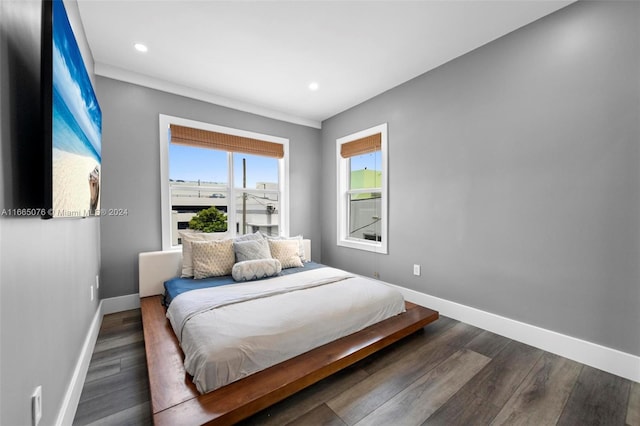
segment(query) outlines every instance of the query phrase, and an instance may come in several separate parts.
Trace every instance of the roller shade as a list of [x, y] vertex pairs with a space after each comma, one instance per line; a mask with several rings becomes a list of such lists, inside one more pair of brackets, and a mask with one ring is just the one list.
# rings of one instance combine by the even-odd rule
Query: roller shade
[[354, 156], [363, 154], [370, 153], [381, 150], [381, 133], [377, 133], [372, 135], [345, 143], [341, 145], [341, 156], [344, 158], [349, 158]]
[[276, 158], [284, 158], [284, 147], [282, 144], [222, 133], [170, 124], [171, 136], [171, 142], [176, 144], [223, 150], [231, 152], [238, 152], [266, 156]]

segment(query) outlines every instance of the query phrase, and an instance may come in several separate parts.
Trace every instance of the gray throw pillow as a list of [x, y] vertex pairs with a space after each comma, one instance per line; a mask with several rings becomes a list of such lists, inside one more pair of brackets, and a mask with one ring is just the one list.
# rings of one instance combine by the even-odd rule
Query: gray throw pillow
[[241, 262], [251, 260], [268, 259], [272, 258], [268, 241], [263, 239], [258, 240], [240, 241], [234, 241], [234, 249], [236, 258], [236, 262]]

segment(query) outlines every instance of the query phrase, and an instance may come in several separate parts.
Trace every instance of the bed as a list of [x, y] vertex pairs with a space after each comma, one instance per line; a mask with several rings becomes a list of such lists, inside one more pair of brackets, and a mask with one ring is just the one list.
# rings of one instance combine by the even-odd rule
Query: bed
[[[153, 419], [155, 425], [196, 424], [233, 424], [344, 368], [418, 330], [438, 318], [437, 312], [410, 303], [391, 295], [389, 301], [382, 302], [381, 313], [367, 314], [356, 320], [362, 307], [351, 304], [344, 292], [352, 289], [357, 294], [384, 292], [385, 285], [343, 271], [311, 263], [297, 273], [269, 279], [195, 290], [172, 296], [168, 311], [164, 305], [165, 291], [164, 283], [181, 274], [182, 266], [182, 251], [164, 251], [139, 254], [139, 274], [141, 305]], [[257, 323], [261, 329], [258, 334], [278, 332], [273, 339], [262, 339], [256, 345], [224, 332], [222, 337], [242, 346], [241, 358], [225, 358], [228, 352], [207, 356], [207, 351], [220, 347], [221, 336], [216, 337], [216, 344], [204, 342], [205, 349], [195, 349], [200, 357], [191, 355], [190, 345], [204, 341], [202, 335], [211, 333], [208, 323], [220, 323], [222, 330], [229, 330], [235, 318], [241, 318], [240, 333], [253, 333], [253, 328]], [[290, 307], [292, 312], [307, 312], [311, 310], [323, 319], [314, 321], [311, 316], [294, 327], [296, 334], [284, 335], [277, 328], [283, 321], [271, 317], [271, 313]], [[206, 308], [194, 315], [179, 306], [203, 303], [208, 297], [224, 306], [213, 309]], [[264, 340], [281, 342], [290, 341], [296, 342], [306, 335], [314, 335], [311, 341], [290, 351], [287, 344], [282, 344], [265, 349]], [[318, 327], [337, 315], [331, 310], [339, 304], [338, 310], [348, 310], [350, 315], [337, 318], [330, 326]], [[255, 294], [257, 290], [276, 293], [243, 299], [247, 294]], [[183, 331], [184, 322], [197, 323], [194, 331]], [[310, 259], [310, 241], [302, 240], [306, 256]], [[272, 309], [269, 298], [277, 298], [279, 309]], [[311, 299], [323, 302], [310, 309]], [[203, 372], [192, 367], [207, 364]], [[247, 346], [257, 348], [253, 353], [245, 351]], [[186, 363], [181, 344], [186, 348]], [[345, 325], [338, 332], [336, 324]], [[369, 285], [372, 281], [376, 287], [361, 287]], [[379, 296], [386, 301], [388, 295]], [[215, 365], [220, 359], [222, 367]], [[285, 317], [292, 314], [282, 311]], [[331, 295], [340, 294], [340, 299]]]

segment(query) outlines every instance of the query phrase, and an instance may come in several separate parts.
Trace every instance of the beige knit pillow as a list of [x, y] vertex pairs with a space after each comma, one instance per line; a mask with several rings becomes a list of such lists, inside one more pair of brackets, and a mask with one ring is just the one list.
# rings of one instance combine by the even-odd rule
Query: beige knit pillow
[[192, 250], [191, 243], [194, 241], [205, 241], [220, 240], [228, 238], [228, 233], [221, 232], [215, 233], [210, 233], [198, 232], [189, 230], [178, 231], [181, 238], [182, 248], [182, 270], [181, 277], [193, 277], [194, 273], [193, 272]]
[[304, 266], [299, 255], [299, 242], [295, 240], [268, 240], [272, 257], [280, 261], [283, 269], [295, 267], [302, 267]]
[[199, 279], [216, 276], [231, 275], [233, 266], [235, 262], [235, 255], [232, 239], [217, 241], [191, 241], [194, 278]]

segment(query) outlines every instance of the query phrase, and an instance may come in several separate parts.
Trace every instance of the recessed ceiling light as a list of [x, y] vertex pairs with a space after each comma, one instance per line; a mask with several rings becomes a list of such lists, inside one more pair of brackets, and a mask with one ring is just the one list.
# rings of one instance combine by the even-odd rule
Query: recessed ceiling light
[[140, 52], [147, 52], [148, 50], [147, 46], [141, 43], [138, 43], [134, 44], [135, 49]]
[[311, 82], [308, 87], [310, 91], [317, 91], [319, 88], [319, 84], [316, 82]]

